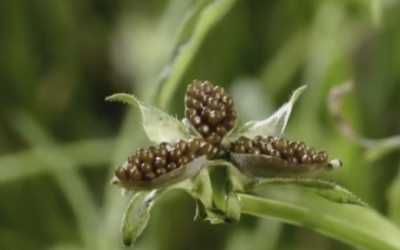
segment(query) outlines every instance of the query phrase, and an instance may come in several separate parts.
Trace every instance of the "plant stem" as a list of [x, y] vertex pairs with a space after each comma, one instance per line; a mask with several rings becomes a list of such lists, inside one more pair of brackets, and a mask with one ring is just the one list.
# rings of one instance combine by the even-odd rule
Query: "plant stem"
[[316, 231], [347, 243], [358, 248], [375, 250], [400, 249], [400, 233], [398, 229], [379, 215], [370, 209], [354, 206], [340, 205], [332, 203], [325, 206], [316, 208], [307, 207], [303, 205], [294, 203], [290, 204], [279, 201], [267, 199], [245, 194], [240, 194], [241, 205], [242, 213], [262, 217], [271, 217], [290, 224], [299, 225], [316, 230]]

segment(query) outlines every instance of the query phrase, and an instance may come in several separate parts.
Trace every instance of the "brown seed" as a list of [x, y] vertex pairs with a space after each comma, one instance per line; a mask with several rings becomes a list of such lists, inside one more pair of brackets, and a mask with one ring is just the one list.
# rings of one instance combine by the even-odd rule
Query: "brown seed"
[[166, 160], [165, 158], [157, 157], [156, 156], [154, 163], [154, 167], [157, 169], [163, 168], [167, 165]]
[[171, 162], [167, 165], [166, 170], [169, 172], [176, 169], [177, 167], [176, 163], [172, 162]]
[[328, 155], [326, 151], [320, 151], [318, 154], [321, 156], [324, 162], [328, 160]]
[[172, 147], [171, 146], [168, 142], [163, 142], [161, 143], [160, 143], [158, 147], [160, 148], [164, 148], [168, 150]]
[[295, 154], [294, 153], [294, 152], [292, 148], [288, 147], [286, 148], [285, 148], [282, 150], [280, 150], [281, 154], [287, 159]]
[[220, 105], [219, 101], [212, 97], [209, 97], [207, 100], [207, 106], [213, 110], [214, 110], [218, 109]]
[[212, 133], [208, 136], [207, 135], [206, 141], [207, 141], [213, 145], [216, 145], [220, 143], [221, 141], [221, 137], [215, 133], [214, 132]]
[[210, 107], [207, 106], [205, 107], [201, 110], [201, 117], [205, 120], [207, 119], [209, 115], [212, 110]]
[[201, 84], [204, 83], [200, 80], [196, 79], [194, 81], [193, 79], [193, 84], [195, 88], [197, 88], [201, 87]]
[[200, 89], [196, 89], [194, 97], [198, 100], [202, 100], [202, 97], [205, 96], [206, 96], [204, 92]]
[[185, 116], [188, 118], [190, 118], [197, 115], [197, 113], [196, 109], [192, 108], [187, 108], [185, 111]]
[[303, 156], [306, 155], [307, 155], [307, 151], [305, 147], [302, 146], [298, 148], [295, 154], [296, 154], [301, 160]]
[[210, 154], [209, 154], [207, 158], [210, 159], [211, 159], [217, 156], [219, 152], [219, 149], [217, 147], [213, 147]]
[[141, 162], [146, 163], [152, 163], [154, 159], [154, 153], [149, 150], [145, 150], [141, 156], [140, 158]]
[[312, 155], [316, 154], [316, 152], [314, 148], [308, 147], [305, 149], [307, 150], [307, 154]]
[[195, 86], [193, 84], [189, 84], [187, 87], [186, 91], [186, 95], [190, 96], [194, 96], [195, 92]]
[[245, 137], [241, 136], [238, 141], [239, 146], [240, 145], [243, 145], [245, 147], [246, 151], [252, 148], [253, 147], [252, 142], [251, 140]]
[[156, 169], [155, 173], [157, 176], [161, 176], [165, 174], [167, 171], [165, 168], [158, 168], [160, 169]]
[[214, 126], [221, 122], [221, 121], [223, 117], [222, 117], [220, 112], [213, 110], [215, 111], [211, 111], [208, 117], [208, 121], [210, 125]]
[[191, 97], [186, 97], [185, 99], [185, 103], [187, 108], [192, 108], [196, 110], [200, 110], [202, 107], [202, 105], [200, 101]]
[[272, 146], [272, 144], [268, 143], [262, 143], [260, 147], [261, 153], [267, 155], [272, 155], [272, 151], [274, 150]]
[[129, 180], [134, 182], [137, 181], [141, 180], [142, 176], [139, 170], [136, 167], [129, 170]]
[[175, 147], [179, 148], [182, 152], [183, 153], [186, 151], [187, 147], [187, 143], [183, 140], [179, 140], [176, 145]]
[[128, 174], [127, 169], [126, 169], [122, 167], [118, 167], [115, 171], [115, 175], [118, 179], [122, 181], [126, 181], [128, 178]]
[[272, 150], [271, 152], [271, 156], [278, 158], [281, 158], [281, 155], [279, 151], [277, 150]]
[[135, 155], [128, 157], [128, 162], [131, 164], [135, 165], [139, 165], [140, 163], [140, 162], [139, 158]]
[[235, 125], [235, 121], [233, 120], [225, 120], [224, 118], [223, 124], [224, 126], [228, 131], [232, 129]]
[[292, 148], [294, 152], [295, 151], [296, 151], [298, 147], [298, 143], [293, 141], [292, 141], [288, 143], [288, 147]]
[[147, 163], [142, 163], [140, 166], [140, 171], [144, 173], [152, 172], [152, 168], [151, 164]]
[[165, 159], [167, 157], [168, 153], [167, 149], [163, 147], [159, 147], [155, 150], [154, 155], [157, 157], [163, 158]]
[[217, 125], [215, 128], [215, 132], [219, 135], [223, 137], [224, 136], [227, 134], [227, 131], [225, 127], [221, 125]]
[[320, 163], [324, 162], [324, 160], [323, 156], [318, 154], [314, 154], [313, 156], [312, 154], [312, 161], [315, 163]]
[[189, 118], [189, 122], [194, 126], [196, 127], [200, 125], [201, 123], [201, 117], [197, 115], [195, 116], [193, 116]]
[[181, 159], [182, 153], [182, 151], [178, 148], [176, 147], [172, 149], [170, 153], [170, 160], [174, 162], [177, 162], [180, 157]]
[[206, 124], [203, 124], [199, 125], [198, 129], [197, 129], [199, 133], [203, 136], [207, 136], [210, 132], [210, 127]]
[[232, 149], [233, 152], [236, 153], [241, 154], [246, 153], [246, 148], [242, 145], [235, 145]]
[[197, 138], [193, 138], [188, 141], [188, 151], [195, 154], [198, 150], [200, 147], [201, 139]]
[[225, 95], [225, 89], [223, 87], [219, 86], [214, 86], [214, 92], [215, 96], [218, 95], [221, 97], [219, 99], [223, 96]]
[[202, 83], [201, 86], [201, 90], [206, 94], [208, 94], [213, 91], [213, 86], [210, 84], [211, 83], [206, 81]]
[[303, 164], [311, 164], [312, 162], [312, 160], [310, 156], [305, 154], [305, 155], [302, 156], [301, 161]]
[[286, 139], [282, 138], [277, 138], [274, 142], [273, 144], [275, 148], [276, 149], [280, 151], [284, 149], [286, 149], [287, 145], [288, 144]]
[[142, 148], [138, 148], [135, 153], [136, 155], [139, 159], [139, 161], [142, 155], [145, 151], [146, 150]]
[[175, 161], [178, 167], [181, 167], [183, 164], [183, 160], [184, 159], [180, 158], [176, 161]]
[[222, 100], [222, 104], [223, 102], [227, 108], [232, 108], [233, 106], [233, 102], [232, 98], [226, 95], [224, 97], [223, 95], [221, 102]]
[[226, 115], [229, 119], [234, 120], [236, 120], [237, 116], [237, 112], [234, 110], [229, 110]]
[[197, 153], [198, 156], [209, 155], [211, 152], [213, 147], [210, 143], [206, 142], [202, 142], [200, 146], [200, 148]]

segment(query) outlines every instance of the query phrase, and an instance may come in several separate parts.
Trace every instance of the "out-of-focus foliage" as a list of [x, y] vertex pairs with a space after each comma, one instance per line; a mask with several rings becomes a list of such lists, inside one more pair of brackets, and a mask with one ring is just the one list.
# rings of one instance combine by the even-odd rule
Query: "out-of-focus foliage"
[[[148, 102], [153, 102], [179, 118], [183, 118], [183, 101], [186, 85], [194, 79], [206, 79], [223, 86], [232, 94], [243, 121], [266, 118], [285, 101], [292, 90], [302, 85], [309, 86], [292, 111], [285, 135], [293, 140], [301, 140], [324, 149], [344, 162], [344, 167], [325, 177], [348, 188], [396, 225], [400, 227], [399, 150], [395, 149], [373, 161], [366, 155], [367, 151], [340, 133], [326, 106], [326, 99], [330, 88], [349, 79], [354, 79], [355, 90], [343, 99], [342, 112], [360, 133], [372, 138], [380, 138], [400, 134], [399, 100], [400, 86], [400, 2], [396, 0], [379, 0], [231, 1], [140, 0], [136, 1], [76, 0], [65, 1], [47, 0], [28, 1], [16, 0], [1, 0], [0, 8], [0, 249], [121, 249], [120, 220], [129, 198], [121, 196], [119, 190], [108, 185], [110, 174], [116, 165], [122, 163], [138, 146], [147, 144], [139, 121], [140, 113], [121, 105], [104, 102], [106, 96], [119, 92], [129, 92]], [[243, 216], [239, 224], [212, 225], [193, 221], [195, 203], [184, 193], [174, 192], [163, 197], [152, 210], [152, 217], [136, 248], [168, 250], [183, 249], [354, 249], [353, 247], [310, 230], [269, 220]], [[164, 67], [187, 45], [177, 37], [190, 37], [190, 30], [179, 31], [186, 19], [194, 19], [192, 29], [201, 16], [195, 17], [197, 8], [202, 8], [203, 15], [213, 21], [195, 42], [196, 48], [177, 80], [175, 88], [169, 93], [155, 93], [159, 89], [166, 91], [160, 84], [169, 69]], [[264, 196], [290, 201], [303, 194], [296, 188], [276, 185], [257, 191]], [[232, 3], [225, 15], [212, 20], [212, 7]], [[157, 101], [157, 94], [169, 98], [171, 102]]]

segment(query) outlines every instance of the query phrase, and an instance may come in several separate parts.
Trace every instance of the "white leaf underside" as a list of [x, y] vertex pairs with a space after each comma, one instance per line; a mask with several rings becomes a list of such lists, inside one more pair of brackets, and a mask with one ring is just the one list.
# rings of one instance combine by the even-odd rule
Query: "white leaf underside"
[[142, 122], [144, 130], [149, 139], [153, 143], [158, 144], [162, 142], [167, 142], [171, 143], [175, 142], [180, 139], [188, 139], [191, 137], [190, 133], [186, 127], [177, 119], [165, 112], [155, 107], [145, 104], [140, 101], [134, 96], [129, 94], [122, 93], [118, 93], [113, 95], [106, 98], [107, 101], [117, 101], [132, 105], [140, 109], [142, 117]]
[[234, 140], [241, 136], [244, 136], [249, 138], [253, 138], [259, 135], [262, 136], [270, 136], [279, 135], [283, 133], [286, 127], [288, 121], [291, 114], [292, 108], [297, 100], [304, 90], [305, 90], [306, 86], [302, 86], [294, 91], [291, 97], [288, 102], [283, 105], [272, 115], [265, 120], [257, 121], [251, 121], [246, 123], [241, 127], [230, 137]]

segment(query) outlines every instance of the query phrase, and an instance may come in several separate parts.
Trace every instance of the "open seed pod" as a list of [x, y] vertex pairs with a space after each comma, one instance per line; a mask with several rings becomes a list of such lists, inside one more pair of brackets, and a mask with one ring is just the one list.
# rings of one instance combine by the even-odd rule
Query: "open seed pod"
[[318, 175], [336, 168], [341, 167], [342, 163], [339, 159], [328, 160], [328, 154], [324, 151], [316, 152], [315, 149], [308, 147], [302, 142], [293, 142], [281, 137], [264, 137], [258, 136], [253, 139], [242, 137], [232, 144], [229, 150], [230, 154], [230, 162], [239, 169], [241, 173], [248, 176], [264, 178], [283, 177], [295, 178], [296, 177], [310, 177]]
[[180, 140], [174, 145], [165, 142], [155, 146], [151, 146], [146, 149], [139, 148], [134, 155], [130, 156], [126, 162], [115, 170], [115, 174], [110, 184], [116, 184], [128, 190], [149, 190], [161, 188], [174, 184], [194, 176], [200, 171], [207, 159], [214, 157], [217, 153], [218, 149], [202, 139], [194, 138], [187, 142]]
[[214, 86], [211, 82], [207, 81], [194, 80], [193, 83], [188, 85], [185, 96], [185, 116], [196, 131], [207, 141], [213, 145], [219, 145], [222, 140], [235, 126], [237, 118], [237, 115], [232, 98], [226, 93], [224, 88], [220, 86]]

